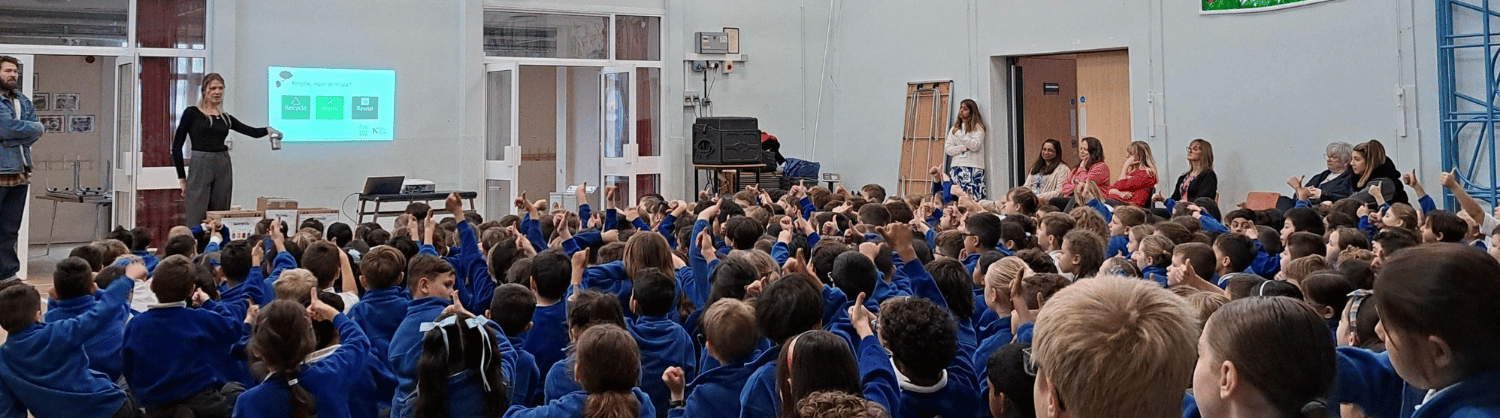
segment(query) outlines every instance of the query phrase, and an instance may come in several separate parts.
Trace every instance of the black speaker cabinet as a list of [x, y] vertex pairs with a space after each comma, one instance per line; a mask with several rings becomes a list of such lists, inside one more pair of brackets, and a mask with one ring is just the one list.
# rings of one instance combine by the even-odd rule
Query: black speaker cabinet
[[741, 117], [705, 117], [697, 119], [693, 127], [693, 139], [692, 148], [694, 164], [755, 164], [761, 162], [760, 133], [757, 118]]

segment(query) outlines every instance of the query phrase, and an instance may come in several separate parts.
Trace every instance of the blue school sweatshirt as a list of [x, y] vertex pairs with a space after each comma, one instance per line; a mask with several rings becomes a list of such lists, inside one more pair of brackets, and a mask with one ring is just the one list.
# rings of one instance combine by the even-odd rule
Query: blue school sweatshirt
[[216, 389], [225, 382], [211, 365], [231, 361], [230, 348], [249, 332], [249, 327], [240, 320], [228, 317], [214, 311], [217, 302], [205, 301], [202, 309], [187, 308], [180, 303], [157, 305], [136, 316], [127, 324], [122, 352], [125, 376], [141, 406], [147, 408], [166, 406], [205, 389]]
[[[904, 400], [898, 385], [898, 379], [892, 363], [885, 349], [880, 344], [877, 336], [871, 335], [860, 340], [857, 349], [857, 360], [861, 378], [862, 394], [866, 399], [878, 403], [890, 411], [892, 416], [899, 416], [897, 411], [902, 411]], [[966, 416], [956, 414], [951, 416], [955, 417]]]
[[983, 376], [986, 376], [987, 364], [989, 357], [997, 350], [1003, 346], [1012, 342], [1014, 336], [1010, 329], [1010, 323], [1011, 317], [1007, 316], [996, 321], [995, 328], [995, 333], [989, 337], [981, 341], [970, 357], [970, 362], [973, 366], [975, 372], [975, 376], [978, 377], [982, 387], [986, 382]]
[[780, 350], [779, 344], [762, 352], [744, 367], [753, 370], [740, 393], [739, 398], [740, 407], [738, 417], [743, 418], [771, 418], [780, 415], [781, 403], [775, 379], [775, 361]]
[[392, 337], [406, 316], [410, 298], [408, 290], [404, 286], [396, 285], [381, 288], [369, 289], [354, 306], [349, 309], [348, 314], [352, 321], [359, 325], [371, 342], [371, 354], [382, 360], [389, 359], [389, 348]]
[[672, 408], [666, 415], [671, 418], [700, 417], [732, 417], [739, 413], [740, 407], [739, 395], [754, 369], [748, 366], [758, 353], [752, 352], [730, 362], [711, 369], [706, 370], [695, 378], [690, 380], [685, 390], [685, 408]]
[[1111, 258], [1117, 256], [1122, 256], [1129, 257], [1128, 242], [1130, 238], [1126, 235], [1115, 235], [1110, 237], [1110, 239], [1106, 253], [1106, 258]]
[[373, 342], [366, 354], [363, 363], [360, 369], [355, 372], [360, 375], [349, 388], [348, 405], [348, 411], [352, 417], [374, 417], [378, 415], [380, 410], [391, 408], [390, 402], [393, 396], [397, 382], [395, 377], [391, 370], [386, 358], [376, 357], [373, 353], [374, 346]]
[[456, 257], [450, 251], [451, 263], [460, 274], [458, 287], [461, 302], [468, 311], [481, 315], [488, 309], [496, 284], [481, 253], [477, 238], [472, 226], [466, 221], [457, 223], [457, 230], [460, 240], [460, 244]]
[[158, 257], [154, 254], [145, 250], [133, 250], [132, 254], [142, 258], [143, 265], [146, 269], [149, 272], [154, 270], [159, 261]]
[[[109, 310], [106, 315], [99, 318], [107, 323], [94, 333], [84, 334], [85, 341], [83, 345], [84, 352], [88, 355], [90, 369], [104, 373], [112, 381], [119, 378], [123, 368], [120, 353], [124, 337], [124, 325], [129, 314], [128, 305]], [[46, 322], [51, 323], [79, 317], [89, 312], [99, 305], [102, 292], [60, 300], [53, 300], [44, 316]]]
[[392, 336], [388, 354], [392, 373], [396, 376], [397, 384], [395, 395], [391, 401], [393, 418], [407, 417], [407, 415], [398, 415], [397, 411], [405, 410], [413, 399], [416, 389], [416, 368], [422, 352], [421, 344], [424, 334], [420, 329], [421, 323], [434, 321], [451, 303], [449, 300], [436, 297], [426, 297], [408, 302], [406, 314]]
[[670, 393], [661, 378], [664, 371], [669, 367], [679, 367], [683, 369], [685, 380], [692, 380], [697, 374], [696, 352], [692, 339], [681, 326], [669, 318], [675, 310], [659, 315], [643, 315], [636, 318], [626, 320], [627, 329], [636, 341], [640, 352], [642, 374], [639, 387], [656, 403], [654, 407], [659, 413], [659, 417], [665, 417]]
[[566, 321], [567, 304], [566, 295], [551, 306], [537, 306], [534, 311], [532, 319], [532, 328], [520, 335], [521, 343], [518, 347], [534, 357], [538, 371], [549, 371], [553, 365], [566, 356], [566, 349], [569, 343], [569, 332]]
[[1163, 267], [1152, 265], [1147, 265], [1142, 271], [1142, 278], [1155, 281], [1164, 287], [1169, 287], [1169, 282], [1166, 269]]
[[[606, 293], [614, 294], [619, 300], [622, 307], [630, 307], [629, 303], [633, 286], [631, 279], [625, 272], [622, 261], [618, 261], [587, 267], [583, 274], [582, 287]], [[635, 315], [627, 309], [625, 314], [628, 318]]]
[[891, 416], [900, 418], [955, 417], [974, 416], [977, 411], [983, 411], [984, 404], [979, 391], [979, 385], [969, 357], [960, 352], [945, 370], [939, 383], [931, 386], [919, 386], [909, 382], [897, 372], [899, 386], [901, 390], [900, 409]]
[[1339, 347], [1337, 351], [1339, 370], [1338, 377], [1331, 397], [1334, 401], [1359, 405], [1365, 410], [1366, 415], [1377, 418], [1482, 417], [1500, 417], [1500, 380], [1500, 370], [1492, 370], [1476, 374], [1439, 391], [1424, 402], [1427, 392], [1406, 384], [1394, 370], [1388, 354], [1352, 347]]
[[[515, 382], [511, 389], [511, 405], [534, 406], [541, 404], [542, 376], [537, 364], [535, 356], [521, 349], [517, 349], [517, 360], [515, 376], [511, 380]], [[515, 347], [521, 347], [521, 339], [517, 337], [508, 337], [509, 342]]]
[[[323, 418], [351, 417], [350, 402], [342, 401], [350, 398], [352, 384], [357, 383], [365, 366], [365, 360], [368, 355], [370, 343], [358, 326], [343, 314], [337, 314], [332, 321], [339, 333], [340, 344], [325, 357], [302, 364], [297, 376], [298, 386], [309, 392], [316, 401], [316, 414]], [[289, 415], [289, 385], [285, 379], [267, 379], [261, 384], [242, 393], [235, 403], [233, 417], [277, 417]]]
[[240, 283], [232, 285], [227, 282], [221, 284], [218, 288], [221, 301], [233, 301], [246, 300], [256, 305], [263, 305], [268, 302], [264, 289], [259, 284], [253, 284], [247, 280]]
[[545, 376], [543, 395], [546, 404], [562, 398], [573, 392], [582, 391], [581, 387], [573, 377], [573, 371], [575, 358], [571, 355], [566, 358], [554, 363]]
[[[556, 400], [550, 401], [546, 405], [535, 407], [511, 406], [502, 417], [509, 418], [574, 418], [582, 416], [584, 404], [589, 394], [580, 390], [566, 395]], [[656, 412], [652, 404], [650, 397], [639, 388], [633, 388], [632, 392], [640, 406], [638, 416], [643, 418], [656, 416]]]
[[[109, 417], [124, 404], [126, 393], [104, 374], [89, 368], [90, 361], [83, 349], [91, 336], [113, 325], [112, 318], [127, 305], [127, 296], [134, 283], [132, 279], [113, 281], [101, 294], [100, 300], [88, 311], [72, 318], [53, 322], [34, 323], [7, 337], [7, 341], [0, 347], [0, 386], [4, 386], [0, 398], [9, 398], [12, 411], [23, 412], [27, 410], [39, 418], [60, 417]], [[8, 409], [0, 404], [0, 413]]]
[[[28, 414], [24, 406], [20, 404], [16, 394], [10, 390], [4, 379], [0, 377], [0, 418], [27, 418]], [[0, 371], [7, 375], [13, 374], [4, 366], [3, 360], [0, 360]]]

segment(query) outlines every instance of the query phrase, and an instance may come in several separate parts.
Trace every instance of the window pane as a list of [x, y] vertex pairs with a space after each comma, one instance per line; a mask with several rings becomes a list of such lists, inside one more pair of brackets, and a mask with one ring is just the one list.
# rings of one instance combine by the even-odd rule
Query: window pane
[[604, 158], [623, 158], [625, 154], [625, 149], [624, 145], [628, 139], [628, 132], [630, 73], [606, 73], [604, 77], [604, 89], [605, 93], [604, 114], [605, 121], [604, 126]]
[[638, 174], [636, 177], [636, 185], [637, 191], [640, 196], [644, 196], [650, 194], [659, 194], [660, 178], [660, 174]]
[[0, 43], [9, 44], [127, 47], [129, 0], [97, 0], [81, 4], [77, 2], [12, 1], [0, 7], [0, 39]]
[[139, 47], [193, 49], [205, 49], [206, 0], [137, 0], [137, 39]]
[[660, 60], [661, 41], [660, 18], [656, 17], [617, 15], [616, 20], [616, 59], [623, 60], [642, 60], [655, 61]]
[[[142, 164], [146, 167], [160, 167], [171, 166], [171, 140], [182, 113], [188, 106], [195, 106], [200, 98], [199, 89], [204, 72], [202, 58], [141, 57], [140, 61], [141, 75], [140, 81], [141, 137]], [[236, 91], [235, 86], [227, 87], [226, 97]], [[184, 144], [185, 149], [190, 144]]]
[[488, 115], [486, 119], [487, 127], [487, 159], [497, 161], [505, 159], [505, 147], [514, 143], [510, 136], [512, 93], [511, 79], [513, 70], [487, 72], [487, 83]]
[[625, 207], [634, 205], [631, 195], [631, 180], [629, 176], [605, 176], [604, 181], [605, 186], [615, 186], [617, 191], [616, 197], [613, 202], [615, 207]]
[[636, 139], [639, 146], [639, 156], [659, 156], [661, 152], [660, 142], [661, 132], [658, 128], [661, 118], [661, 68], [637, 68], [637, 75], [638, 80], [637, 103]]
[[504, 11], [486, 11], [484, 15], [484, 47], [486, 56], [588, 59], [608, 59], [607, 52], [608, 17], [598, 16], [568, 15]]

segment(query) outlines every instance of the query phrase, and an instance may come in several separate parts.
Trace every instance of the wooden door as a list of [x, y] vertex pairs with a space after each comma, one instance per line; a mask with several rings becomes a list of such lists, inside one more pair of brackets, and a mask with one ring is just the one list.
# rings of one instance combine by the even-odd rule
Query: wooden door
[[1079, 138], [1092, 136], [1100, 140], [1104, 149], [1105, 160], [1110, 168], [1112, 182], [1116, 179], [1126, 157], [1125, 149], [1132, 140], [1129, 82], [1129, 63], [1127, 50], [1076, 53], [1079, 124]]

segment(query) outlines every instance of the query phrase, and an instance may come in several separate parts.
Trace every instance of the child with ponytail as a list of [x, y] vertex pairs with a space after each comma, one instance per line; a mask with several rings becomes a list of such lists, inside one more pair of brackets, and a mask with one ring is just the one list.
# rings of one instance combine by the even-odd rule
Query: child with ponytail
[[412, 405], [414, 417], [453, 417], [498, 418], [509, 404], [511, 399], [502, 367], [501, 354], [497, 348], [497, 338], [504, 338], [487, 327], [488, 320], [473, 315], [453, 304], [454, 308], [447, 311], [433, 322], [423, 324], [422, 352], [417, 364], [416, 391]]
[[614, 324], [603, 324], [589, 327], [576, 339], [573, 374], [582, 389], [538, 407], [512, 406], [505, 414], [505, 418], [559, 418], [572, 417], [595, 418], [646, 418], [655, 416], [655, 410], [648, 395], [636, 387], [640, 380], [640, 353], [634, 338], [622, 328]]
[[[339, 310], [319, 301], [316, 289], [310, 291], [311, 299], [308, 308], [291, 300], [275, 300], [259, 310], [247, 348], [252, 354], [262, 360], [270, 374], [261, 384], [243, 393], [233, 409], [233, 417], [285, 416], [294, 418], [329, 417], [350, 417], [348, 403], [349, 389], [365, 366], [370, 344], [361, 329]], [[313, 326], [313, 320], [331, 321], [338, 330], [341, 344], [330, 355], [314, 360], [307, 358], [316, 348]]]

